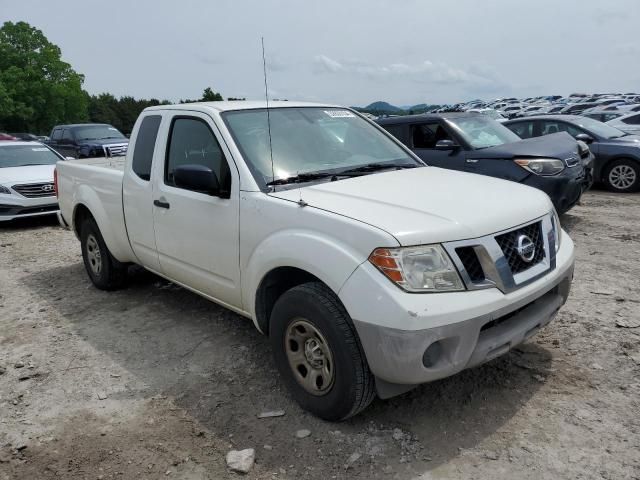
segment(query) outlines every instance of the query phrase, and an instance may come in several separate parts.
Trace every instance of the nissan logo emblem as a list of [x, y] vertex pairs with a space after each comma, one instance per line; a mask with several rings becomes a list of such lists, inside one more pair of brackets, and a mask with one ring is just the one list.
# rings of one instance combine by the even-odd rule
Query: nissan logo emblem
[[534, 259], [536, 252], [536, 248], [532, 240], [526, 235], [523, 234], [518, 236], [517, 243], [517, 252], [520, 257], [524, 262], [529, 263]]
[[50, 192], [54, 190], [54, 189], [53, 185], [49, 184], [46, 184], [42, 186], [41, 189], [43, 192]]

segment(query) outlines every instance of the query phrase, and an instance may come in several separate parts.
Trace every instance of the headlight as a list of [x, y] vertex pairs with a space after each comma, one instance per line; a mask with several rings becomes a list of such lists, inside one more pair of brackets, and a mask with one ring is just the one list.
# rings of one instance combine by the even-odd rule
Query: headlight
[[11, 192], [8, 188], [1, 185], [0, 186], [0, 194], [11, 194]]
[[552, 212], [552, 218], [551, 218], [553, 229], [554, 237], [555, 251], [558, 252], [560, 247], [561, 239], [561, 226], [558, 214], [554, 208]]
[[464, 290], [464, 286], [452, 261], [440, 245], [428, 245], [424, 246], [401, 248], [379, 248], [373, 251], [369, 258], [370, 262], [375, 266], [388, 278], [403, 289], [409, 292], [435, 292], [458, 291]]
[[548, 159], [516, 159], [513, 161], [523, 168], [535, 174], [543, 176], [550, 176], [555, 175], [563, 171], [565, 167], [563, 162], [558, 159]]

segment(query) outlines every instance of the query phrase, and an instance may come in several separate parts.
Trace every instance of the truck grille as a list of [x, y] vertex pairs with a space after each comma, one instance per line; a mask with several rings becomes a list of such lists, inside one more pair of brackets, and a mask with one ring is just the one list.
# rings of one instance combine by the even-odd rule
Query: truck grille
[[127, 144], [119, 144], [117, 145], [107, 145], [103, 146], [106, 157], [121, 156], [125, 156], [127, 152], [128, 146]]
[[13, 185], [12, 189], [21, 195], [25, 197], [31, 198], [35, 198], [55, 196], [54, 186], [53, 182], [48, 182], [44, 183], [39, 183], [27, 184]]
[[456, 248], [456, 252], [472, 282], [477, 283], [485, 280], [485, 275], [474, 248], [469, 246], [470, 247], [462, 247]]
[[[541, 231], [541, 222], [537, 222], [521, 228], [495, 237], [496, 241], [502, 250], [512, 272], [514, 274], [522, 272], [538, 264], [544, 259], [545, 255], [543, 239]], [[518, 241], [521, 236], [527, 236], [534, 245], [535, 253], [531, 261], [526, 262], [518, 252]]]

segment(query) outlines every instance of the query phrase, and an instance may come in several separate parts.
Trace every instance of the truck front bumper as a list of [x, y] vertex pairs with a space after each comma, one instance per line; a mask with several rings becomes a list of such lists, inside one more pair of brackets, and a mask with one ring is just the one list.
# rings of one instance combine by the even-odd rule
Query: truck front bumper
[[370, 367], [376, 378], [379, 397], [386, 398], [402, 393], [416, 385], [446, 377], [496, 358], [527, 339], [551, 321], [568, 296], [573, 276], [574, 250], [572, 240], [564, 233], [561, 247], [556, 256], [556, 267], [538, 280], [506, 294], [495, 288], [480, 290], [435, 294], [411, 294], [398, 289], [368, 262], [358, 268], [340, 291], [339, 296], [353, 320]]

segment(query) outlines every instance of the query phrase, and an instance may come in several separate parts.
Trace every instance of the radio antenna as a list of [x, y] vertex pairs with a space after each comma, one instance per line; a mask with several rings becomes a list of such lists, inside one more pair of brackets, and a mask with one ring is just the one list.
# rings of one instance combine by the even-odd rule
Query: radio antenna
[[[264, 42], [264, 37], [261, 37], [262, 50], [263, 64], [263, 68], [265, 91], [266, 106], [267, 116], [268, 130], [269, 144], [271, 165], [272, 175], [272, 181], [275, 181], [274, 165], [273, 160], [272, 138], [271, 134], [270, 121], [270, 112], [269, 107], [268, 86], [267, 79], [266, 62]], [[275, 183], [273, 186], [274, 193], [276, 189]]]

